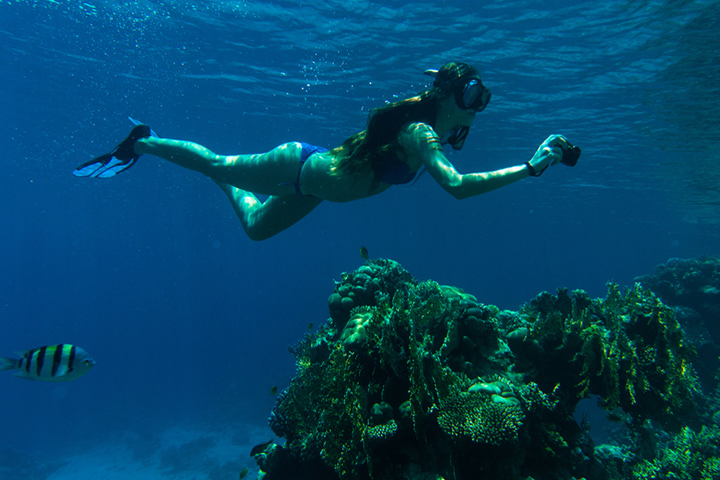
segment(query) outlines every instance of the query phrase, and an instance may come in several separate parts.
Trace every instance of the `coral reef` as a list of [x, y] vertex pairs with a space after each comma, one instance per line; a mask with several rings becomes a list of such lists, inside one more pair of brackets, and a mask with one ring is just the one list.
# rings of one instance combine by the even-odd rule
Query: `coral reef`
[[[520, 310], [520, 314], [528, 324], [510, 333], [509, 345], [517, 357], [516, 371], [524, 371], [543, 388], [553, 388], [552, 384], [567, 406], [574, 408], [576, 401], [591, 394], [599, 396], [607, 409], [620, 408], [636, 421], [652, 417], [665, 427], [677, 430], [695, 414], [695, 399], [700, 387], [691, 365], [695, 350], [686, 341], [672, 309], [666, 306], [650, 291], [637, 284], [623, 294], [617, 285], [609, 284], [606, 299], [591, 301], [584, 292], [559, 289], [557, 296], [542, 294]], [[552, 369], [563, 364], [563, 372], [557, 372]], [[521, 339], [519, 333], [528, 332]]]
[[695, 259], [671, 259], [667, 263], [657, 266], [655, 274], [638, 277], [636, 280], [652, 290], [667, 304], [673, 306], [681, 305], [690, 307], [696, 310], [705, 318], [720, 317], [720, 258], [709, 256], [705, 256]]
[[[676, 312], [640, 283], [624, 291], [610, 283], [606, 299], [592, 299], [584, 292], [561, 289], [554, 295], [544, 292], [515, 312], [483, 304], [457, 287], [442, 286], [432, 281], [418, 282], [395, 261], [371, 260], [354, 272], [343, 274], [329, 298], [330, 321], [291, 349], [298, 369], [288, 388], [279, 395], [269, 421], [272, 430], [286, 442], [282, 445], [271, 442], [253, 450], [262, 479], [496, 479], [524, 480], [686, 478], [669, 474], [684, 469], [699, 478], [718, 478], [718, 429], [712, 418], [713, 409], [692, 366], [696, 353], [678, 322]], [[573, 415], [578, 402], [593, 395], [613, 419], [627, 426], [626, 446], [594, 446], [587, 423], [578, 424]], [[680, 455], [676, 445], [682, 445], [686, 452]]]
[[687, 480], [711, 480], [720, 478], [720, 429], [703, 426], [697, 434], [691, 428], [686, 427], [670, 441], [666, 441], [663, 447], [653, 459], [640, 462], [632, 468], [632, 480], [666, 479]]
[[437, 420], [438, 424], [443, 432], [456, 439], [468, 438], [474, 442], [481, 444], [499, 445], [517, 440], [519, 431], [525, 417], [519, 402], [514, 394], [502, 395], [499, 389], [497, 393], [474, 390], [472, 386], [469, 391], [445, 399], [439, 413]]
[[720, 324], [720, 257], [704, 256], [693, 259], [670, 259], [667, 263], [657, 266], [654, 274], [641, 276], [636, 280], [657, 294], [665, 304], [672, 307], [678, 320], [681, 324], [686, 337], [698, 352], [693, 364], [705, 392], [704, 401], [699, 407], [700, 416], [692, 426], [686, 426], [679, 432], [664, 433], [660, 437], [649, 431], [644, 437], [653, 439], [648, 446], [650, 454], [634, 463], [631, 472], [633, 479], [664, 478], [714, 480], [720, 479]]
[[717, 373], [720, 368], [720, 294], [720, 258], [707, 256], [694, 259], [671, 259], [667, 263], [657, 266], [654, 274], [638, 277], [636, 280], [657, 294], [664, 303], [674, 308], [677, 318], [682, 324], [688, 338], [697, 349], [698, 355], [694, 364], [703, 383], [712, 390], [718, 387]]

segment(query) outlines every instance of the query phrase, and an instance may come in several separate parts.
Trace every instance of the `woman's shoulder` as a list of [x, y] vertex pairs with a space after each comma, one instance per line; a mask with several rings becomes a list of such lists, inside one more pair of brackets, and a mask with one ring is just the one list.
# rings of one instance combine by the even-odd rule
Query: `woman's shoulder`
[[425, 134], [430, 132], [435, 133], [433, 129], [429, 124], [422, 122], [409, 122], [402, 126], [399, 133], [408, 135], [420, 133]]
[[431, 126], [422, 122], [409, 122], [402, 127], [399, 133], [398, 138], [399, 143], [404, 147], [408, 147], [412, 145], [416, 146], [427, 145], [438, 140], [438, 136]]

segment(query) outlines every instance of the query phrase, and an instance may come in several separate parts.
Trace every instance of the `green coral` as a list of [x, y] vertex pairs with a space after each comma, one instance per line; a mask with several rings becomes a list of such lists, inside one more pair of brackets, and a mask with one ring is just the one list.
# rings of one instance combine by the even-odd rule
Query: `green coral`
[[678, 319], [682, 324], [688, 339], [692, 341], [699, 354], [694, 361], [695, 368], [706, 390], [714, 390], [720, 381], [720, 376], [716, 375], [720, 367], [720, 324], [717, 320], [720, 316], [720, 257], [706, 256], [694, 259], [681, 259], [675, 258], [657, 267], [655, 274], [638, 277], [638, 281], [656, 293], [667, 305], [675, 307]]
[[367, 342], [367, 335], [366, 330], [367, 326], [373, 317], [373, 309], [369, 307], [357, 307], [351, 311], [351, 316], [344, 328], [341, 334], [340, 340], [346, 348], [357, 348], [363, 345]]
[[617, 285], [609, 284], [607, 297], [602, 300], [589, 301], [584, 292], [560, 290], [556, 298], [545, 293], [523, 311], [531, 326], [526, 337], [512, 344], [519, 356], [531, 353], [530, 344], [535, 343], [540, 349], [535, 355], [547, 357], [544, 365], [537, 365], [537, 377], [541, 386], [556, 385], [563, 389], [565, 394], [578, 400], [592, 394], [602, 397], [604, 407], [610, 410], [618, 407], [638, 418], [654, 418], [669, 428], [680, 428], [683, 419], [693, 415], [700, 387], [691, 364], [695, 351], [686, 341], [672, 309], [666, 306], [650, 291], [638, 284], [622, 293]]
[[[277, 434], [285, 436], [289, 444], [299, 456], [312, 459], [318, 456], [342, 478], [356, 476], [356, 466], [364, 463], [363, 441], [366, 425], [367, 394], [360, 381], [361, 369], [354, 353], [344, 351], [338, 343], [322, 362], [313, 362], [298, 354], [298, 373], [292, 380], [290, 386], [280, 397], [271, 418], [271, 425]], [[313, 342], [309, 337], [302, 352], [307, 354]]]
[[337, 284], [334, 293], [328, 298], [328, 304], [332, 320], [337, 328], [341, 328], [349, 318], [352, 310], [360, 306], [376, 306], [379, 299], [393, 295], [398, 290], [403, 291], [418, 282], [395, 261], [386, 259], [371, 260], [354, 272], [342, 274], [342, 281]]
[[[681, 428], [698, 424], [698, 409], [711, 410], [704, 402], [692, 364], [694, 350], [686, 341], [674, 312], [639, 284], [623, 292], [611, 283], [606, 299], [591, 300], [584, 291], [559, 289], [556, 296], [544, 292], [517, 313], [478, 303], [477, 298], [455, 287], [441, 286], [432, 281], [418, 282], [391, 260], [371, 260], [354, 272], [345, 273], [328, 300], [331, 320], [292, 349], [298, 372], [278, 399], [269, 422], [274, 432], [287, 440], [284, 446], [275, 445], [260, 465], [265, 479], [310, 478], [380, 480], [429, 477], [462, 480], [478, 478], [588, 479], [669, 477], [682, 465], [700, 478], [714, 478], [718, 457], [716, 435]], [[655, 424], [683, 435], [688, 453], [652, 444], [628, 460], [607, 455], [596, 459], [586, 424], [578, 425], [572, 414], [579, 400], [590, 395], [599, 395], [603, 406], [628, 422], [636, 446], [641, 444], [642, 425]], [[606, 471], [599, 461], [608, 461]]]
[[695, 432], [689, 427], [684, 427], [679, 434], [674, 437], [672, 444], [665, 445], [661, 450], [656, 458], [638, 463], [632, 469], [632, 480], [666, 479], [687, 480], [716, 480], [720, 478], [720, 429], [716, 426], [703, 426], [699, 432]]
[[474, 296], [465, 292], [464, 290], [458, 287], [454, 286], [443, 285], [439, 285], [439, 288], [443, 295], [444, 295], [448, 298], [457, 298], [463, 300], [474, 302], [477, 302], [477, 298]]
[[668, 305], [682, 305], [696, 309], [704, 316], [709, 316], [720, 313], [720, 305], [717, 300], [720, 295], [720, 257], [705, 256], [694, 259], [671, 259], [668, 263], [657, 266], [655, 274], [641, 276], [636, 280], [656, 292]]
[[[462, 368], [475, 368], [466, 360], [453, 369], [449, 363], [463, 352], [463, 339], [491, 351], [497, 348], [498, 329], [491, 316], [494, 310], [477, 305], [474, 298], [457, 289], [442, 288], [433, 281], [417, 283], [393, 261], [371, 261], [356, 272], [343, 275], [343, 280], [336, 289], [343, 298], [362, 298], [361, 294], [350, 296], [359, 286], [372, 285], [383, 286], [368, 304], [355, 306], [345, 314], [339, 310], [332, 323], [320, 330], [317, 336], [308, 335], [293, 351], [298, 367], [298, 373], [275, 407], [271, 421], [274, 431], [286, 438], [291, 449], [307, 457], [315, 456], [342, 478], [356, 478], [377, 469], [372, 459], [375, 447], [401, 434], [404, 427], [415, 438], [431, 443], [437, 428], [436, 408], [452, 395], [467, 388], [471, 382]], [[498, 423], [506, 409], [514, 410], [488, 398], [489, 403], [482, 408], [490, 418], [498, 417]], [[491, 370], [492, 360], [473, 350], [462, 354]], [[329, 304], [338, 304], [334, 293]]]
[[[650, 291], [637, 284], [622, 295], [617, 285], [611, 284], [605, 301], [601, 303], [605, 314], [604, 325], [611, 337], [604, 342], [603, 348], [594, 350], [601, 357], [603, 365], [616, 365], [614, 369], [609, 368], [611, 382], [606, 380], [602, 391], [609, 408], [619, 406], [632, 415], [651, 415], [667, 427], [675, 428], [681, 424], [681, 419], [695, 412], [695, 397], [701, 390], [691, 363], [695, 353], [693, 347], [685, 342], [683, 332], [675, 317], [674, 311], [665, 305]], [[586, 371], [586, 378], [601, 375], [601, 371], [592, 372], [591, 368]]]
[[366, 433], [369, 441], [380, 442], [388, 440], [392, 438], [397, 433], [398, 427], [397, 423], [393, 420], [391, 420], [384, 424], [372, 426], [368, 428]]
[[483, 443], [493, 445], [498, 445], [516, 440], [524, 419], [524, 414], [518, 400], [513, 396], [503, 396], [499, 394], [488, 394], [477, 392], [463, 392], [458, 395], [452, 396], [443, 401], [437, 421], [443, 432], [457, 439], [465, 438], [477, 443]]

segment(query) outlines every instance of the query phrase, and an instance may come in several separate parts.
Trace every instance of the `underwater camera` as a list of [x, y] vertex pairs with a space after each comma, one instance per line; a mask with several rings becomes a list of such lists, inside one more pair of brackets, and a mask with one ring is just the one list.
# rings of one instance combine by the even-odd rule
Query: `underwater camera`
[[564, 144], [559, 147], [562, 149], [562, 158], [560, 162], [561, 163], [568, 166], [573, 167], [577, 164], [582, 150], [578, 147], [573, 145], [567, 140]]

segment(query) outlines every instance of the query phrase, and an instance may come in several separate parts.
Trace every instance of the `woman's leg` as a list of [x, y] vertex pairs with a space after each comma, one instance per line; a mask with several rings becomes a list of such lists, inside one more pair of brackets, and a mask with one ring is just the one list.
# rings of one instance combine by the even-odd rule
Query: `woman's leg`
[[147, 137], [137, 141], [133, 147], [136, 154], [150, 154], [162, 158], [178, 165], [204, 174], [217, 182], [225, 183], [246, 191], [267, 195], [285, 195], [294, 193], [293, 185], [297, 179], [300, 166], [301, 144], [296, 142], [286, 143], [264, 154], [228, 156], [218, 155], [201, 145], [192, 142], [151, 137]]
[[222, 182], [215, 181], [228, 197], [245, 231], [249, 238], [256, 241], [266, 239], [286, 229], [301, 219], [323, 201], [316, 197], [293, 194], [278, 196], [270, 196], [265, 202], [261, 202], [256, 196], [251, 193]]
[[[137, 125], [128, 137], [109, 153], [95, 158], [78, 166], [72, 174], [83, 177], [108, 178], [130, 168], [142, 154], [152, 154], [181, 166], [204, 174], [216, 182], [227, 195], [248, 236], [254, 240], [266, 239], [289, 227], [305, 216], [323, 200], [316, 197], [298, 195], [296, 189], [301, 168], [302, 144], [295, 142], [284, 144], [264, 154], [231, 156], [218, 155], [203, 146], [192, 142], [158, 138], [147, 125]], [[270, 195], [266, 202], [260, 202], [254, 193]]]

